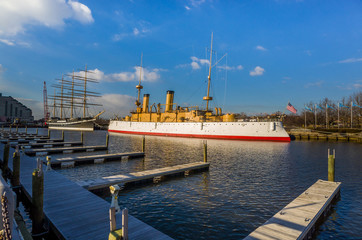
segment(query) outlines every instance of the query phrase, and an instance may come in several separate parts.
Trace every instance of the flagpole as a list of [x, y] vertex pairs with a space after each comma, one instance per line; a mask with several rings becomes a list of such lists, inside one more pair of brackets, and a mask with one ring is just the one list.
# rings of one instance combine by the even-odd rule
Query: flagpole
[[340, 123], [339, 118], [339, 107], [340, 103], [338, 103], [338, 120], [337, 125], [338, 123], [338, 130], [339, 128]]
[[317, 116], [316, 107], [316, 103], [314, 107], [315, 109], [314, 108], [315, 116], [315, 124], [314, 128], [316, 129], [317, 123]]
[[306, 105], [304, 110], [305, 112], [305, 131], [306, 129]]
[[327, 102], [326, 105], [326, 129], [328, 129], [328, 113]]
[[353, 101], [351, 101], [351, 128], [352, 130], [353, 120], [353, 115], [352, 112], [353, 114], [352, 108], [353, 106], [352, 105]]

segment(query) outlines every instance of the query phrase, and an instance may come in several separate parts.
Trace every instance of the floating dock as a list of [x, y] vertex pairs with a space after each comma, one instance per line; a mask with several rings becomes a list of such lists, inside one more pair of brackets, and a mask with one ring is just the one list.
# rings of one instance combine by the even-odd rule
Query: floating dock
[[144, 152], [129, 152], [127, 153], [122, 153], [106, 154], [87, 156], [70, 157], [62, 158], [58, 158], [54, 160], [51, 161], [51, 167], [57, 168], [64, 167], [72, 167], [83, 164], [97, 164], [105, 162], [112, 161], [120, 160], [125, 157], [132, 158], [144, 157], [145, 156]]
[[[81, 187], [56, 171], [44, 171], [44, 205], [43, 210], [46, 217], [49, 220], [50, 226], [59, 239], [79, 240], [98, 239], [107, 239], [110, 232], [109, 219], [109, 211], [110, 203]], [[128, 214], [128, 238], [134, 240], [169, 240], [171, 238], [150, 226]], [[32, 173], [37, 166], [35, 159], [25, 155], [21, 156], [20, 167], [20, 180], [23, 191], [29, 200], [32, 196]], [[122, 225], [122, 214], [116, 214], [117, 229], [120, 229]], [[9, 168], [12, 169], [12, 158], [9, 158]]]
[[12, 142], [10, 141], [26, 140], [36, 140], [45, 139], [49, 139], [49, 137], [47, 136], [29, 136], [25, 137], [16, 137], [4, 138], [0, 139], [0, 143], [1, 142], [3, 143], [8, 141]]
[[[65, 140], [63, 139], [40, 139], [38, 140], [25, 140], [11, 141], [12, 145], [16, 145], [15, 146], [20, 144], [37, 143], [49, 143], [58, 142], [62, 142]], [[4, 141], [2, 142], [0, 141], [1, 143], [5, 143], [8, 141]]]
[[[83, 142], [77, 141], [73, 141], [75, 142], [50, 142], [38, 143], [20, 144], [19, 143], [19, 147], [23, 146], [25, 148], [37, 148], [56, 147], [63, 146], [61, 147], [74, 146], [79, 146], [83, 145]], [[16, 147], [18, 144], [12, 144], [11, 147]]]
[[341, 183], [328, 181], [319, 180], [309, 188], [265, 223], [249, 235], [243, 240], [260, 240], [283, 239], [311, 239], [317, 221], [324, 216], [326, 216], [331, 206], [332, 201], [339, 196]]
[[288, 132], [292, 140], [312, 140], [333, 141], [354, 142], [362, 142], [362, 133], [343, 133], [323, 132], [315, 132], [309, 131], [303, 132], [299, 132], [293, 131], [295, 132]]
[[117, 175], [105, 177], [99, 179], [83, 181], [76, 182], [81, 186], [89, 190], [98, 190], [106, 188], [112, 185], [119, 184], [121, 185], [129, 183], [133, 183], [150, 180], [154, 181], [156, 179], [169, 176], [183, 174], [187, 175], [193, 171], [201, 171], [209, 169], [209, 163], [199, 162], [191, 163], [156, 169], [139, 172], [124, 174]]
[[80, 152], [95, 151], [99, 151], [106, 150], [109, 148], [105, 145], [101, 146], [91, 146], [77, 147], [73, 147], [53, 148], [48, 148], [38, 149], [26, 150], [25, 153], [26, 154], [30, 156], [34, 156], [38, 154], [39, 153], [48, 154], [52, 154], [68, 152]]

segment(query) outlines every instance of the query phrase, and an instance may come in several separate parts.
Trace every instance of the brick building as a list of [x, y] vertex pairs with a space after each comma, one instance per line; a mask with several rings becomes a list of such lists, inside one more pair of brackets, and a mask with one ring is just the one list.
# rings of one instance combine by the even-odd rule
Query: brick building
[[34, 121], [34, 117], [32, 115], [32, 110], [24, 105], [22, 103], [15, 99], [10, 96], [3, 96], [0, 92], [0, 122], [12, 122], [17, 118], [22, 122], [32, 122]]

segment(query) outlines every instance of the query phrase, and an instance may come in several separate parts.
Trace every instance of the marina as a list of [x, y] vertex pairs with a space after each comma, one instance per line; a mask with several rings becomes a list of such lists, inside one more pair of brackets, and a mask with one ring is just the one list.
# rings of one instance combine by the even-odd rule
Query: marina
[[39, 149], [25, 150], [25, 154], [29, 155], [30, 156], [35, 156], [39, 154], [48, 154], [63, 153], [68, 152], [66, 153], [77, 152], [97, 151], [107, 150], [109, 148], [105, 145], [100, 145], [102, 146], [90, 146], [76, 147], [48, 148]]
[[[162, 186], [160, 194], [166, 194], [162, 188], [168, 189], [168, 185], [169, 186], [176, 184], [175, 186], [180, 185], [178, 184], [185, 185], [181, 182], [189, 182], [189, 184], [194, 184], [193, 182], [199, 178], [198, 176], [203, 176], [205, 172], [195, 171], [201, 173], [194, 175], [188, 172], [192, 166], [196, 166], [206, 169], [210, 169], [211, 172], [215, 171], [214, 165], [212, 163], [219, 165], [219, 163], [215, 161], [215, 150], [223, 154], [224, 152], [223, 148], [231, 150], [232, 146], [249, 146], [255, 145], [255, 150], [260, 148], [261, 146], [265, 147], [263, 151], [267, 152], [271, 150], [267, 146], [273, 146], [274, 150], [278, 149], [282, 149], [289, 145], [289, 143], [267, 143], [237, 142], [231, 141], [222, 142], [214, 140], [209, 140], [207, 144], [210, 152], [208, 158], [210, 159], [211, 165], [209, 165], [210, 163], [197, 162], [180, 164], [173, 164], [173, 167], [162, 166], [164, 163], [170, 161], [170, 156], [164, 154], [163, 161], [158, 164], [152, 164], [152, 169], [147, 169], [149, 168], [147, 163], [150, 156], [148, 156], [150, 153], [151, 157], [155, 154], [154, 150], [156, 145], [162, 144], [166, 149], [172, 149], [173, 144], [180, 145], [180, 144], [184, 147], [189, 150], [183, 154], [183, 158], [186, 159], [190, 156], [195, 154], [191, 151], [190, 146], [196, 146], [195, 143], [199, 143], [201, 142], [195, 139], [190, 141], [190, 145], [186, 142], [180, 139], [169, 139], [155, 137], [149, 138], [148, 136], [147, 140], [147, 144], [146, 149], [142, 143], [142, 148], [145, 149], [148, 154], [146, 156], [142, 151], [134, 154], [140, 154], [145, 158], [141, 161], [132, 162], [126, 161], [119, 166], [126, 166], [125, 164], [132, 166], [144, 166], [143, 170], [132, 171], [132, 169], [128, 167], [121, 171], [129, 171], [129, 173], [113, 174], [112, 171], [107, 171], [106, 175], [100, 178], [95, 175], [93, 177], [93, 173], [89, 172], [88, 173], [87, 179], [85, 179], [77, 173], [77, 179], [71, 176], [71, 172], [74, 171], [74, 173], [78, 172], [78, 168], [83, 168], [88, 166], [100, 170], [99, 174], [106, 174], [102, 171], [103, 166], [109, 169], [108, 165], [112, 166], [120, 161], [112, 161], [112, 157], [119, 160], [122, 159], [122, 153], [118, 153], [100, 154], [89, 153], [83, 156], [74, 156], [66, 157], [61, 154], [55, 154], [52, 158], [51, 163], [56, 163], [58, 158], [60, 161], [71, 162], [74, 160], [83, 158], [87, 164], [85, 165], [80, 162], [77, 163], [73, 162], [74, 166], [74, 170], [68, 169], [64, 169], [57, 171], [54, 170], [45, 172], [45, 183], [47, 178], [49, 182], [53, 187], [48, 188], [53, 190], [55, 182], [60, 181], [64, 183], [58, 184], [61, 189], [64, 187], [64, 190], [61, 190], [63, 197], [56, 195], [50, 194], [50, 200], [44, 200], [44, 213], [52, 216], [54, 222], [58, 222], [58, 224], [52, 226], [52, 227], [61, 229], [62, 228], [69, 232], [74, 231], [74, 225], [71, 230], [67, 229], [66, 225], [69, 224], [64, 220], [69, 216], [65, 213], [68, 211], [72, 211], [76, 210], [70, 206], [68, 210], [66, 206], [66, 208], [61, 212], [59, 203], [56, 203], [56, 199], [67, 202], [68, 200], [63, 196], [68, 195], [72, 196], [72, 200], [69, 200], [69, 203], [74, 205], [77, 198], [81, 201], [90, 197], [84, 193], [78, 193], [73, 195], [71, 192], [67, 192], [65, 188], [69, 187], [67, 182], [70, 182], [79, 188], [83, 187], [84, 191], [88, 192], [84, 187], [96, 193], [102, 190], [102, 195], [106, 192], [107, 187], [114, 184], [120, 184], [121, 188], [126, 187], [126, 192], [120, 192], [120, 199], [123, 199], [120, 203], [121, 207], [129, 204], [129, 198], [133, 199], [139, 194], [134, 195], [135, 191], [131, 189], [145, 189], [149, 194], [153, 195], [153, 190], [151, 190], [157, 186]], [[135, 137], [111, 135], [109, 141], [111, 149], [107, 150], [112, 152], [115, 147], [123, 152], [123, 157], [129, 154], [134, 153], [129, 150], [135, 150], [140, 148], [140, 143], [144, 141], [139, 137]], [[325, 181], [317, 181], [317, 183], [321, 184], [325, 187], [318, 187], [315, 189], [311, 188], [306, 191], [307, 187], [301, 191], [309, 192], [308, 197], [313, 200], [317, 199], [311, 194], [316, 194], [316, 196], [323, 197], [323, 201], [327, 201], [330, 203], [330, 198], [325, 198], [325, 196], [333, 196], [328, 194], [327, 195], [328, 188], [322, 184], [325, 184]], [[314, 206], [309, 210], [303, 206], [298, 210], [297, 208], [295, 211], [303, 216], [303, 211], [308, 216], [305, 218], [310, 218], [311, 210], [323, 212], [324, 210], [322, 202], [318, 200], [318, 204], [311, 205], [305, 202], [307, 200], [298, 200], [297, 203], [304, 203], [309, 206]], [[159, 238], [157, 237], [153, 239], [164, 239], [162, 238], [168, 239], [168, 235], [176, 239], [184, 239], [184, 237], [178, 237], [174, 236], [166, 229], [162, 228], [154, 231], [149, 226], [140, 224], [141, 229], [149, 229], [153, 236], [163, 236]], [[141, 209], [144, 208], [136, 209], [129, 207], [131, 215], [134, 210], [138, 219], [140, 217], [146, 219], [146, 223], [149, 222], [147, 216], [146, 218], [142, 217], [147, 211]], [[65, 138], [67, 142], [79, 137], [75, 134], [66, 134]], [[130, 183], [134, 181], [144, 183], [145, 180], [154, 184], [148, 185], [147, 186], [143, 184], [139, 185], [129, 184], [124, 183]], [[100, 135], [103, 132], [96, 132], [91, 135], [96, 134], [99, 144], [101, 139], [104, 139], [104, 132]], [[47, 212], [45, 210], [45, 202], [51, 202], [55, 205]], [[166, 178], [167, 182], [162, 176], [167, 174], [176, 175], [182, 178], [175, 178], [175, 180], [171, 180], [174, 178]], [[133, 225], [133, 231], [138, 232], [135, 236], [139, 237], [144, 234], [138, 234], [144, 230], [138, 230], [137, 224]], [[29, 156], [24, 155], [25, 158], [29, 158], [30, 159], [23, 162], [32, 162], [34, 168], [35, 159]], [[84, 143], [87, 144], [91, 143], [92, 144], [97, 143], [88, 139], [86, 134], [84, 139]], [[249, 231], [244, 233], [244, 238], [245, 237], [253, 232], [252, 227]], [[57, 139], [61, 133], [54, 131], [54, 138]], [[97, 211], [93, 212], [93, 218], [99, 215], [101, 211]], [[285, 213], [283, 216], [288, 217], [292, 214], [289, 208], [286, 215]], [[286, 208], [287, 208], [296, 203], [292, 201], [290, 203], [286, 203]], [[204, 231], [202, 235], [201, 239], [208, 238]], [[109, 157], [111, 161], [109, 162], [102, 158], [105, 157]], [[120, 221], [120, 214], [117, 217], [117, 225]], [[322, 215], [328, 219], [329, 213], [327, 213]], [[105, 220], [108, 215], [106, 210], [106, 215], [101, 219]], [[81, 236], [76, 233], [71, 233], [79, 238]], [[99, 161], [105, 164], [93, 164]], [[56, 175], [52, 181], [50, 175]], [[60, 231], [56, 234], [62, 235], [64, 234]], [[279, 214], [281, 208], [276, 211], [278, 215]], [[161, 219], [155, 221], [156, 223], [162, 221]], [[11, 159], [8, 164], [11, 168]], [[101, 230], [96, 230], [97, 228], [94, 231], [98, 233]], [[229, 178], [233, 179], [233, 175], [230, 175]], [[72, 180], [64, 180], [67, 178], [74, 179]], [[129, 195], [129, 191], [133, 192], [133, 194]], [[131, 232], [131, 225], [130, 223], [129, 231]], [[85, 233], [85, 236], [89, 237], [88, 233]], [[137, 191], [141, 193], [144, 192], [143, 190]], [[161, 232], [168, 234], [164, 236]], [[131, 221], [132, 217], [130, 217], [129, 222], [133, 222]], [[109, 232], [106, 220], [106, 227]], [[22, 164], [20, 169], [24, 168]], [[249, 174], [247, 171], [243, 174]], [[193, 197], [189, 196], [191, 201]], [[87, 203], [86, 206], [92, 206]], [[329, 209], [331, 205], [327, 204]], [[217, 229], [223, 231], [221, 226], [221, 228]], [[25, 181], [29, 182], [29, 180], [20, 180]], [[332, 212], [334, 207], [335, 205], [332, 206]], [[144, 212], [141, 215], [141, 211], [146, 211]], [[93, 224], [101, 224], [99, 223], [90, 223]], [[199, 155], [199, 159], [203, 157]], [[80, 219], [79, 215], [76, 219]], [[342, 198], [343, 200], [343, 194], [341, 194]], [[106, 209], [110, 206], [106, 207], [103, 207]], [[318, 226], [313, 229], [317, 229], [319, 225]], [[163, 204], [166, 203], [162, 200]], [[147, 238], [150, 237], [146, 234]], [[202, 148], [199, 149], [199, 153]], [[28, 192], [30, 191], [28, 186]], [[192, 239], [192, 237], [186, 237]], [[246, 181], [246, 186], [248, 185]], [[168, 209], [166, 206], [166, 211]], [[73, 239], [72, 237], [68, 239]], [[32, 161], [28, 160], [33, 159]], [[172, 143], [172, 145], [168, 144]], [[339, 151], [337, 148], [337, 152]], [[73, 136], [70, 138], [68, 137]], [[120, 146], [125, 145], [122, 147]], [[169, 152], [172, 153], [173, 151]], [[48, 176], [46, 175], [51, 174]], [[66, 174], [63, 176], [61, 175]], [[338, 189], [339, 191], [339, 184]], [[55, 209], [60, 208], [57, 210]]]

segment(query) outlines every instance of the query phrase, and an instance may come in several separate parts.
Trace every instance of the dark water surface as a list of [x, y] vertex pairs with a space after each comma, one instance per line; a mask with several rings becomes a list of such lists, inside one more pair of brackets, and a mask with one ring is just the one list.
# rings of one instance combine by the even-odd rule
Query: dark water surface
[[[120, 193], [119, 200], [120, 207], [127, 207], [132, 215], [170, 236], [176, 239], [241, 239], [257, 228], [319, 179], [327, 179], [327, 148], [336, 149], [336, 181], [342, 181], [341, 199], [336, 203], [327, 219], [318, 229], [316, 239], [362, 239], [362, 145], [357, 143], [297, 141], [289, 143], [208, 140], [208, 159], [211, 165], [209, 171], [154, 184], [124, 190]], [[75, 181], [90, 179], [119, 174], [163, 167], [203, 160], [203, 140], [182, 138], [146, 137], [146, 158], [125, 160], [97, 165], [89, 165], [58, 171]], [[111, 134], [109, 153], [136, 151], [141, 151], [142, 136]], [[106, 131], [98, 131], [85, 134], [86, 145], [99, 145], [105, 143]], [[76, 132], [66, 132], [66, 140], [80, 140], [80, 134]], [[60, 137], [61, 132], [54, 132], [54, 137]], [[95, 154], [93, 153], [80, 153], [75, 155]], [[63, 156], [56, 154], [53, 158]], [[110, 202], [110, 197], [105, 198]]]

